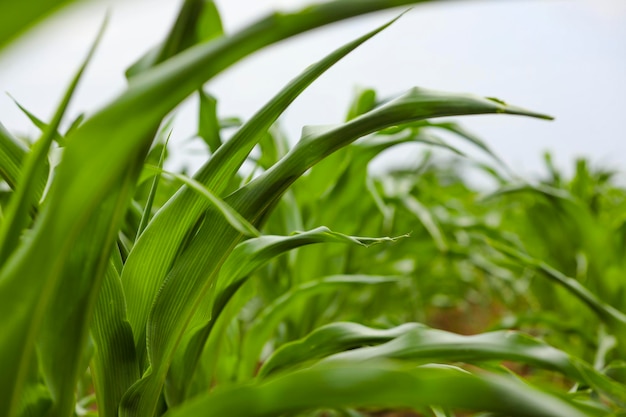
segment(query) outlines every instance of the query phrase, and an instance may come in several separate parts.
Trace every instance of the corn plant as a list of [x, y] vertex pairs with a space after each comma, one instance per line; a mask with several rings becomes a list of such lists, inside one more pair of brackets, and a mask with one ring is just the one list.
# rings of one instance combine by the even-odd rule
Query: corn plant
[[[478, 114], [506, 114], [550, 118], [491, 98], [413, 88], [393, 99], [380, 101], [369, 91], [358, 96], [343, 125], [304, 128], [301, 139], [291, 147], [276, 129], [275, 122], [297, 96], [335, 63], [392, 24], [394, 20], [341, 47], [304, 70], [225, 140], [224, 129], [230, 124], [216, 116], [216, 100], [202, 88], [213, 77], [259, 49], [309, 30], [362, 14], [418, 2], [406, 0], [335, 0], [287, 13], [274, 13], [232, 34], [224, 34], [216, 4], [206, 0], [185, 0], [167, 37], [127, 69], [128, 87], [115, 99], [89, 117], [80, 117], [61, 130], [67, 106], [97, 44], [92, 47], [49, 122], [24, 110], [43, 133], [30, 147], [0, 127], [0, 173], [5, 184], [0, 227], [0, 416], [154, 416], [239, 415], [264, 416], [327, 412], [357, 415], [388, 409], [409, 409], [436, 416], [450, 415], [459, 409], [520, 416], [604, 416], [626, 401], [624, 386], [584, 360], [522, 333], [501, 331], [465, 336], [422, 325], [418, 307], [407, 304], [416, 314], [385, 313], [387, 302], [368, 318], [354, 304], [401, 291], [411, 303], [423, 297], [410, 269], [396, 265], [407, 253], [408, 233], [421, 224], [428, 233], [425, 247], [470, 258], [474, 237], [449, 244], [430, 211], [410, 192], [386, 193], [366, 172], [368, 162], [383, 150], [411, 141], [452, 148], [424, 130], [445, 128], [486, 151], [485, 145], [453, 124], [430, 121], [439, 117]], [[210, 150], [205, 163], [192, 177], [164, 169], [171, 126], [167, 116], [192, 93], [200, 95], [198, 135]], [[44, 0], [25, 5], [16, 2], [0, 4], [0, 46], [59, 3]], [[534, 386], [499, 366], [505, 360], [554, 372], [588, 390], [574, 389], [571, 393]], [[599, 314], [622, 347], [623, 314], [559, 275], [558, 279]], [[499, 251], [489, 261], [492, 266], [507, 255], [545, 272], [558, 274], [494, 234], [481, 236]], [[390, 210], [402, 210], [401, 232], [392, 224]], [[60, 163], [49, 163], [48, 153], [62, 148]], [[253, 173], [242, 169], [245, 160], [255, 160]]]

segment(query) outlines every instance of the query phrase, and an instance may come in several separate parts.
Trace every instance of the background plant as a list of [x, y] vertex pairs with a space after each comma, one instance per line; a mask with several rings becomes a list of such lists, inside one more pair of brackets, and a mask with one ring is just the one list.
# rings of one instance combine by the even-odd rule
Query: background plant
[[[233, 34], [224, 34], [214, 2], [186, 0], [167, 38], [128, 69], [128, 87], [119, 97], [90, 117], [76, 119], [64, 132], [60, 128], [67, 105], [96, 45], [89, 53], [49, 123], [25, 111], [43, 133], [30, 147], [0, 128], [0, 173], [5, 183], [0, 234], [0, 331], [1, 415], [60, 416], [94, 414], [105, 416], [286, 415], [327, 412], [355, 415], [387, 409], [408, 408], [429, 415], [451, 415], [458, 409], [527, 416], [596, 415], [618, 413], [626, 398], [620, 382], [625, 320], [620, 302], [621, 244], [621, 190], [611, 186], [608, 173], [593, 174], [582, 161], [575, 178], [568, 183], [553, 169], [549, 182], [533, 186], [511, 178], [485, 144], [453, 123], [435, 121], [442, 116], [501, 113], [549, 118], [494, 99], [413, 88], [391, 100], [379, 100], [371, 89], [358, 93], [343, 125], [306, 128], [293, 147], [274, 122], [304, 89], [340, 59], [394, 22], [390, 22], [329, 54], [290, 82], [250, 119], [240, 124], [217, 117], [217, 101], [202, 88], [209, 79], [252, 52], [298, 33], [356, 15], [417, 2], [400, 0], [332, 1], [289, 13], [275, 13]], [[503, 187], [487, 198], [465, 185], [457, 170], [425, 161], [416, 169], [393, 170], [377, 177], [367, 173], [368, 163], [384, 150], [410, 142], [461, 152], [436, 135], [442, 130], [473, 144], [495, 158], [494, 166], [484, 167]], [[191, 177], [163, 169], [171, 127], [168, 116], [190, 94], [200, 95], [198, 136], [208, 145], [207, 162]], [[44, 1], [12, 23], [17, 30], [51, 8]], [[450, 328], [457, 321], [450, 311], [483, 316], [470, 327]], [[424, 323], [471, 335], [495, 327], [525, 330], [554, 344], [521, 333], [502, 330], [466, 336], [428, 327]], [[61, 162], [49, 164], [48, 153], [62, 149]], [[556, 223], [567, 232], [542, 236]], [[13, 34], [0, 34], [4, 44]], [[227, 141], [226, 129], [236, 128]]]

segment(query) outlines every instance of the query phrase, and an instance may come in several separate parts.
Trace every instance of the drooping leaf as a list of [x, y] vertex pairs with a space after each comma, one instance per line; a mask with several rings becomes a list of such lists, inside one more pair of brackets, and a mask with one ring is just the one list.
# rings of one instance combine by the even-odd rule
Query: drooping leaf
[[494, 412], [502, 415], [531, 417], [580, 417], [602, 415], [607, 411], [594, 412], [589, 408], [582, 409], [565, 399], [533, 388], [514, 379], [489, 374], [475, 375], [450, 367], [433, 366], [412, 368], [380, 363], [359, 364], [343, 363], [330, 366], [318, 366], [273, 378], [265, 382], [228, 388], [215, 391], [168, 412], [165, 417], [177, 417], [238, 415], [266, 417], [294, 413], [317, 408], [374, 407], [419, 409], [426, 406], [439, 406], [447, 408]]
[[198, 193], [208, 200], [219, 212], [223, 217], [232, 227], [245, 236], [254, 237], [258, 237], [261, 233], [235, 210], [209, 190], [204, 185], [193, 179], [177, 173], [166, 171], [157, 167], [147, 165], [146, 168], [160, 174], [169, 176], [183, 183], [191, 189]]
[[265, 363], [260, 373], [264, 376], [283, 368], [328, 356], [324, 362], [365, 362], [383, 359], [395, 359], [410, 360], [418, 363], [441, 362], [463, 362], [477, 364], [493, 361], [516, 361], [540, 368], [556, 371], [573, 380], [584, 384], [624, 404], [626, 400], [625, 387], [607, 377], [585, 362], [529, 336], [517, 332], [499, 331], [469, 336], [460, 335], [415, 324], [406, 324], [393, 329], [385, 330], [372, 329], [352, 323], [335, 323], [322, 327], [311, 333], [306, 338], [283, 346]]

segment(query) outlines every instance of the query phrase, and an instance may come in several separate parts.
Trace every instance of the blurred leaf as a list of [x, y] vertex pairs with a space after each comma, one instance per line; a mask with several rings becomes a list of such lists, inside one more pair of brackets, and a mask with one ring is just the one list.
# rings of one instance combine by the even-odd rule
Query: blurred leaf
[[167, 413], [167, 417], [242, 415], [251, 416], [272, 416], [318, 408], [365, 407], [419, 408], [423, 406], [436, 406], [479, 411], [490, 411], [505, 415], [531, 417], [579, 417], [606, 414], [589, 410], [583, 411], [569, 401], [533, 388], [513, 379], [487, 374], [477, 376], [454, 368], [442, 367], [426, 367], [410, 368], [389, 364], [344, 364], [316, 367], [280, 376], [261, 383], [233, 387], [214, 391]]
[[[336, 291], [344, 287], [350, 287], [360, 285], [374, 285], [396, 283], [400, 280], [395, 277], [389, 277], [365, 275], [335, 275], [304, 283], [291, 289], [276, 299], [269, 305], [259, 312], [247, 333], [242, 344], [242, 355], [240, 367], [240, 377], [249, 377], [260, 359], [259, 355], [265, 343], [269, 340], [272, 333], [281, 321], [288, 317], [294, 306], [311, 296], [325, 292]], [[265, 362], [264, 366], [259, 371], [259, 375], [265, 375], [277, 367], [275, 361], [272, 365]], [[393, 332], [380, 331], [376, 337], [386, 334], [393, 334]], [[314, 352], [309, 349], [309, 355]], [[316, 359], [310, 355], [309, 359]], [[279, 363], [281, 359], [276, 359]]]
[[599, 318], [603, 320], [615, 334], [620, 342], [620, 349], [626, 349], [626, 315], [604, 302], [574, 279], [566, 276], [548, 265], [544, 262], [537, 260], [520, 251], [513, 247], [489, 238], [485, 238], [488, 244], [499, 251], [515, 260], [519, 261], [525, 266], [533, 269], [539, 272], [549, 279], [566, 289], [570, 293], [586, 305], [597, 314]]
[[349, 109], [346, 117], [346, 121], [349, 121], [359, 116], [372, 110], [376, 105], [376, 92], [372, 89], [360, 89], [355, 93], [355, 97]]
[[1, 123], [0, 126], [0, 174], [12, 190], [13, 188], [14, 190], [21, 174], [22, 165], [27, 153], [27, 149], [5, 129]]
[[[51, 129], [49, 125], [40, 119], [28, 110], [23, 106], [13, 97], [10, 94], [9, 96], [17, 106], [42, 133], [43, 135], [46, 131]], [[58, 144], [63, 145], [64, 143], [64, 139], [56, 129], [52, 131], [53, 140], [57, 142]]]
[[6, 1], [0, 2], [0, 50], [18, 35], [42, 18], [63, 6], [76, 0], [32, 0], [27, 3], [12, 1]]
[[212, 96], [201, 89], [198, 92], [200, 100], [199, 109], [199, 119], [198, 134], [208, 146], [211, 153], [214, 153], [221, 144], [222, 143], [220, 135], [220, 123], [217, 114], [217, 100]]
[[[574, 380], [585, 384], [621, 403], [626, 405], [626, 387], [613, 381], [597, 371], [590, 365], [542, 342], [520, 333], [508, 331], [492, 332], [469, 336], [465, 336], [417, 325], [402, 325], [390, 341], [380, 340], [384, 345], [354, 349], [328, 357], [325, 361], [330, 362], [365, 362], [382, 359], [399, 359], [416, 361], [422, 363], [444, 361], [474, 363], [509, 360], [521, 362], [541, 368], [557, 371]], [[276, 357], [288, 358], [292, 364], [307, 359], [306, 355], [313, 357], [318, 356], [310, 352], [321, 349], [326, 357], [333, 349], [337, 352], [370, 344], [371, 334], [379, 331], [348, 323], [344, 324], [335, 324], [320, 328], [303, 340], [287, 345], [270, 360], [278, 361]]]
[[356, 323], [342, 322], [335, 322], [315, 330], [303, 339], [285, 344], [273, 353], [264, 363], [259, 372], [259, 377], [265, 378], [270, 375], [305, 362], [312, 362], [339, 352], [346, 351], [359, 347], [376, 345], [388, 342], [417, 328], [426, 327], [415, 323], [407, 323], [391, 329], [373, 329]]
[[126, 75], [129, 79], [157, 65], [180, 52], [200, 42], [207, 41], [220, 36], [222, 32], [221, 20], [214, 2], [210, 0], [185, 0], [178, 14], [175, 22], [163, 42], [153, 48], [127, 70]]
[[436, 244], [438, 249], [443, 252], [449, 250], [444, 236], [433, 216], [427, 208], [423, 205], [413, 196], [407, 196], [401, 200], [405, 208], [416, 216], [431, 236]]

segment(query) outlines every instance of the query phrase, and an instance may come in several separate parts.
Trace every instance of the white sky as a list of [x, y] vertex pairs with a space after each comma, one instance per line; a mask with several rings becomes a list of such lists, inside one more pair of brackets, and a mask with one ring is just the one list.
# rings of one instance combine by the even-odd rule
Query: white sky
[[[356, 85], [375, 87], [384, 96], [418, 86], [498, 97], [511, 103], [557, 116], [556, 122], [501, 116], [475, 116], [458, 120], [485, 139], [506, 161], [523, 174], [541, 171], [541, 151], [552, 150], [560, 167], [569, 168], [575, 156], [588, 155], [594, 162], [623, 170], [626, 152], [624, 125], [626, 110], [626, 0], [495, 0], [448, 2], [418, 5], [389, 29], [354, 52], [318, 80], [290, 107], [282, 123], [294, 139], [304, 124], [331, 124], [342, 120], [351, 93]], [[107, 8], [113, 12], [104, 41], [81, 84], [70, 111], [72, 117], [82, 110], [93, 112], [124, 89], [123, 70], [165, 34], [181, 2], [169, 0], [109, 0], [78, 5], [35, 29], [0, 55], [0, 91], [8, 92], [38, 116], [48, 120], [69, 80], [89, 46]], [[381, 24], [402, 10], [396, 10], [342, 22], [298, 37], [253, 55], [210, 83], [206, 88], [218, 96], [221, 116], [249, 116], [300, 71], [336, 48]], [[308, 2], [289, 0], [217, 0], [227, 30], [233, 30], [274, 8], [295, 7]], [[5, 94], [0, 96], [0, 120], [10, 131], [34, 136], [38, 132]], [[179, 115], [176, 134], [182, 139], [195, 131], [195, 118], [191, 104], [186, 106], [192, 112]], [[179, 143], [177, 158], [192, 159], [201, 146]], [[414, 158], [405, 152], [392, 155], [394, 159]]]

